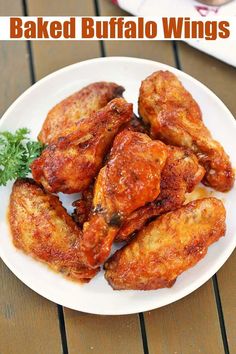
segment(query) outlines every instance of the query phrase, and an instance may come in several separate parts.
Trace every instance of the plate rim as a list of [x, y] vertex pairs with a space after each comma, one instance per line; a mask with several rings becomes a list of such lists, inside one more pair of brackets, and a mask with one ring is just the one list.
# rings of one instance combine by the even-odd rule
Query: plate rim
[[[95, 310], [90, 311], [89, 308], [82, 306], [82, 308], [72, 306], [67, 304], [67, 301], [58, 301], [54, 295], [47, 296], [30, 281], [32, 280], [28, 280], [26, 275], [15, 267], [5, 256], [0, 247], [0, 257], [13, 274], [21, 281], [32, 290], [43, 297], [55, 303], [73, 310], [99, 315], [125, 315], [148, 311], [162, 307], [175, 302], [183, 298], [196, 290], [206, 283], [223, 265], [228, 259], [236, 247], [236, 239], [230, 245], [218, 260], [217, 260], [214, 268], [210, 271], [204, 273], [188, 286], [187, 291], [185, 287], [179, 291], [178, 296], [174, 295], [174, 300], [172, 299], [165, 301], [159, 305], [148, 306], [148, 302], [142, 305], [137, 304], [137, 310], [126, 311], [118, 310], [114, 312], [103, 310], [93, 311]], [[185, 77], [210, 95], [222, 108], [231, 120], [236, 130], [236, 122], [233, 115], [224, 103], [214, 92], [201, 82], [192, 76], [170, 65], [152, 60], [132, 57], [118, 56], [109, 56], [111, 57], [95, 58], [79, 62], [66, 66], [47, 75], [32, 85], [21, 94], [9, 107], [4, 113], [0, 121], [0, 129], [11, 113], [18, 104], [21, 101], [35, 89], [43, 83], [49, 81], [54, 77], [63, 72], [69, 71], [74, 68], [101, 62], [128, 62], [129, 64], [133, 62], [137, 63], [138, 62], [153, 65], [153, 64], [157, 65], [164, 70], [170, 70], [181, 78]]]

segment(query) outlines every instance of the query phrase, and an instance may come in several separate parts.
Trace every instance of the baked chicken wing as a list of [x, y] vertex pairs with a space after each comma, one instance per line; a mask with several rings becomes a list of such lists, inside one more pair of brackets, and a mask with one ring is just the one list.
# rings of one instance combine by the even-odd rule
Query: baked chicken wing
[[38, 138], [42, 143], [47, 144], [57, 141], [58, 138], [69, 134], [76, 130], [79, 119], [89, 116], [97, 111], [107, 105], [108, 102], [115, 98], [121, 97], [124, 90], [124, 88], [114, 83], [106, 82], [96, 82], [98, 83], [93, 83], [87, 86], [63, 100], [50, 110], [48, 114], [41, 130], [38, 136]]
[[177, 210], [167, 213], [151, 223], [139, 232], [136, 238], [123, 248], [115, 253], [105, 264], [105, 276], [110, 285], [117, 290], [152, 290], [172, 286], [180, 274], [193, 266], [205, 256], [209, 246], [225, 234], [225, 210], [222, 202], [214, 198], [206, 198], [201, 200], [196, 200]]
[[125, 130], [116, 137], [113, 145], [108, 163], [101, 169], [97, 178], [94, 191], [93, 206], [93, 212], [90, 217], [88, 222], [84, 224], [81, 248], [85, 263], [92, 267], [102, 264], [109, 254], [111, 249], [112, 243], [122, 223], [128, 215], [138, 208], [156, 199], [160, 191], [160, 177], [161, 171], [164, 166], [167, 156], [166, 146], [162, 143], [157, 141], [153, 141], [145, 134]]
[[152, 136], [161, 140], [168, 144], [189, 148], [194, 152], [205, 169], [206, 173], [203, 180], [204, 184], [223, 192], [231, 189], [234, 182], [234, 173], [228, 156], [221, 145], [213, 139], [209, 131], [203, 123], [201, 111], [198, 105], [191, 95], [183, 86], [175, 75], [167, 71], [159, 71], [154, 73], [143, 81], [140, 88], [139, 105], [139, 113], [146, 122], [150, 124]]
[[93, 179], [97, 174], [102, 165], [104, 157], [108, 150], [115, 136], [118, 132], [120, 128], [132, 118], [132, 104], [127, 103], [123, 98], [116, 98], [108, 103], [104, 108], [87, 118], [80, 119], [77, 125], [77, 130], [65, 137], [59, 138], [57, 142], [49, 145], [43, 152], [40, 157], [35, 160], [31, 166], [32, 174], [35, 181], [43, 185], [46, 190], [50, 192], [63, 192], [69, 194], [79, 192], [88, 188]]
[[185, 201], [185, 194], [192, 192], [194, 188], [202, 179], [205, 173], [204, 168], [199, 164], [196, 156], [189, 150], [183, 148], [168, 146], [168, 157], [165, 166], [162, 171], [161, 176], [161, 190], [157, 199], [145, 206], [133, 212], [126, 220], [119, 231], [118, 235], [116, 237], [116, 241], [125, 241], [136, 231], [140, 230], [150, 218], [155, 217], [180, 207]]
[[9, 219], [14, 245], [28, 254], [45, 263], [54, 270], [60, 272], [69, 277], [84, 282], [89, 281], [98, 271], [98, 269], [90, 269], [83, 265], [81, 262], [78, 250], [81, 235], [81, 231], [63, 207], [58, 197], [48, 194], [31, 179], [19, 179], [14, 184], [10, 199], [9, 214]]

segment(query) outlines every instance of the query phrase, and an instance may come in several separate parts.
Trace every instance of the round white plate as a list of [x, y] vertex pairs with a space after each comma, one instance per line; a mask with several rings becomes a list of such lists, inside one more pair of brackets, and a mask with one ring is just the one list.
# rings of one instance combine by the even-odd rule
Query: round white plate
[[[180, 276], [172, 288], [155, 291], [113, 291], [104, 279], [102, 271], [89, 284], [81, 285], [53, 272], [45, 265], [24, 254], [13, 246], [6, 219], [6, 214], [12, 183], [8, 183], [7, 187], [0, 187], [0, 255], [5, 263], [17, 277], [29, 287], [47, 299], [72, 309], [97, 314], [109, 314], [114, 315], [135, 313], [149, 310], [169, 304], [187, 295], [205, 283], [223, 264], [234, 250], [236, 243], [236, 219], [234, 214], [236, 209], [236, 188], [225, 194], [214, 193], [224, 200], [227, 211], [227, 235], [215, 244], [211, 246], [206, 257], [194, 267]], [[110, 57], [91, 60], [69, 66], [54, 73], [37, 82], [16, 100], [4, 115], [0, 122], [0, 130], [9, 130], [14, 131], [20, 127], [28, 127], [32, 133], [32, 138], [36, 139], [38, 133], [49, 109], [61, 100], [89, 83], [103, 80], [115, 82], [122, 85], [126, 88], [125, 97], [128, 101], [133, 102], [135, 111], [137, 111], [137, 101], [140, 82], [155, 70], [169, 70], [176, 74], [200, 105], [206, 125], [209, 127], [214, 137], [220, 141], [230, 156], [234, 167], [236, 166], [236, 124], [232, 115], [222, 102], [207, 88], [196, 80], [182, 72], [166, 65], [151, 61], [133, 58], [117, 57]], [[64, 201], [68, 206], [72, 197], [65, 196]]]

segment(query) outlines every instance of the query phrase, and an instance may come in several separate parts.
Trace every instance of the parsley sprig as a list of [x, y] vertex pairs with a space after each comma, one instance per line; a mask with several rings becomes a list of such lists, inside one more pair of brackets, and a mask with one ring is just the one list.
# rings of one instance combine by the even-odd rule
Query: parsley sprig
[[0, 185], [6, 185], [8, 181], [15, 179], [19, 177], [26, 177], [30, 170], [30, 165], [34, 159], [40, 155], [43, 149], [43, 145], [39, 142], [31, 141], [28, 135], [31, 132], [26, 128], [20, 128], [14, 134], [8, 131], [0, 132]]

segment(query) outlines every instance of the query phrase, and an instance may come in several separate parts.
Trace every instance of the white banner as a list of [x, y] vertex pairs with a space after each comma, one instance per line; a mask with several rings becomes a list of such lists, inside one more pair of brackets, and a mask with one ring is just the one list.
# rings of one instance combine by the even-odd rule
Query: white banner
[[223, 18], [214, 16], [202, 17], [200, 15], [195, 17], [132, 17], [34, 17], [19, 17], [15, 16], [9, 17], [0, 17], [0, 40], [107, 40], [186, 40], [203, 40], [207, 42], [218, 40], [222, 41], [231, 40], [236, 40], [236, 16]]

